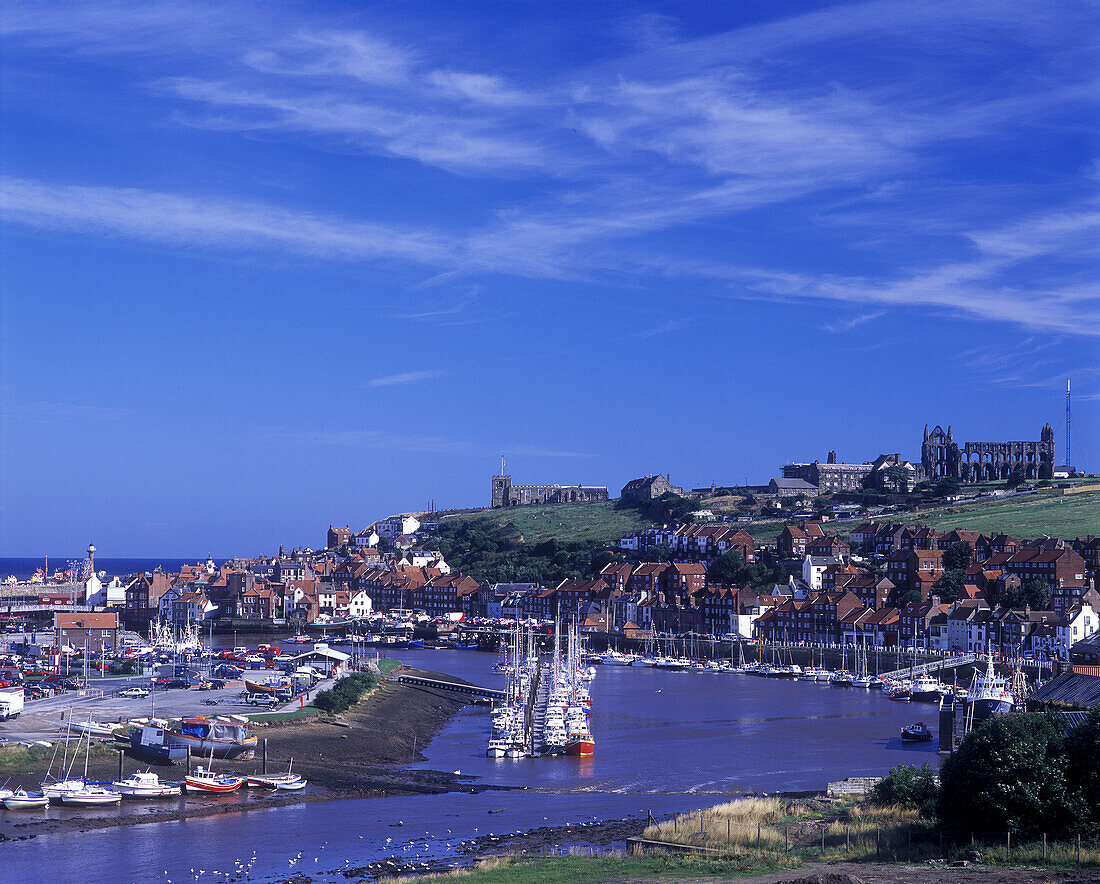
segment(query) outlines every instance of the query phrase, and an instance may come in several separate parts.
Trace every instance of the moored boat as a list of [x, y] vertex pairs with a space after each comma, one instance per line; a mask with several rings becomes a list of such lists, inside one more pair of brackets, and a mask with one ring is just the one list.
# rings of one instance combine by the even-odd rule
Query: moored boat
[[188, 748], [183, 745], [176, 745], [168, 742], [164, 729], [150, 725], [132, 727], [130, 734], [131, 751], [146, 760], [161, 762], [175, 762], [182, 761], [188, 756]]
[[42, 793], [28, 792], [20, 787], [1, 801], [6, 810], [25, 810], [46, 808], [49, 804], [49, 797]]
[[60, 799], [62, 804], [80, 806], [99, 806], [111, 804], [118, 804], [121, 800], [120, 793], [97, 783], [86, 783], [81, 789], [70, 791], [61, 795]]
[[187, 775], [184, 782], [188, 791], [219, 793], [229, 793], [237, 790], [244, 784], [244, 778], [230, 774], [221, 774], [198, 766], [193, 773]]
[[178, 729], [165, 728], [165, 740], [169, 745], [186, 747], [193, 755], [206, 756], [213, 753], [213, 757], [220, 758], [251, 757], [257, 744], [257, 736], [248, 734], [246, 725], [229, 721], [211, 720], [198, 714], [181, 719]]
[[175, 783], [161, 782], [157, 774], [149, 771], [136, 772], [124, 780], [112, 782], [112, 788], [124, 798], [141, 799], [175, 797], [182, 794], [182, 783]]
[[976, 722], [1011, 711], [1015, 703], [1014, 697], [1008, 687], [1008, 680], [995, 674], [991, 650], [987, 654], [986, 668], [984, 672], [975, 667], [973, 679], [967, 694], [967, 701], [970, 705], [969, 715]]
[[923, 722], [919, 722], [905, 727], [901, 730], [901, 738], [903, 742], [927, 742], [931, 740], [933, 735], [929, 728]]

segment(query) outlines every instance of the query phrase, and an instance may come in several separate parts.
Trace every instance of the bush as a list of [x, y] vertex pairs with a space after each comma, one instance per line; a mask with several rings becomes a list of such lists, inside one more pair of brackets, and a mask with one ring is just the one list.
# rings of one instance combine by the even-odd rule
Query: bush
[[331, 714], [343, 712], [352, 707], [365, 693], [373, 688], [378, 682], [377, 676], [369, 673], [357, 673], [345, 677], [338, 680], [331, 689], [318, 692], [313, 701], [314, 706], [324, 712]]
[[1087, 816], [1078, 791], [1070, 787], [1063, 741], [1053, 719], [1045, 715], [1014, 714], [982, 722], [964, 738], [957, 752], [944, 761], [941, 771], [941, 783], [937, 811], [942, 824], [951, 832], [1015, 832], [1033, 835], [1045, 832], [1057, 835], [1075, 832]]
[[877, 783], [871, 792], [871, 800], [874, 804], [900, 806], [917, 809], [922, 816], [931, 817], [934, 813], [939, 790], [934, 773], [926, 762], [920, 767], [913, 765], [901, 765], [891, 770], [889, 774]]

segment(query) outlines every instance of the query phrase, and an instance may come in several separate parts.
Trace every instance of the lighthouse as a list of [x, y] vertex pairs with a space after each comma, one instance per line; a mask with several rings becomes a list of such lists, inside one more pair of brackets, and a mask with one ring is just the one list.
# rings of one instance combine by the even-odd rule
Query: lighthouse
[[95, 574], [95, 568], [94, 557], [96, 549], [93, 543], [89, 543], [87, 550], [88, 570], [91, 575]]

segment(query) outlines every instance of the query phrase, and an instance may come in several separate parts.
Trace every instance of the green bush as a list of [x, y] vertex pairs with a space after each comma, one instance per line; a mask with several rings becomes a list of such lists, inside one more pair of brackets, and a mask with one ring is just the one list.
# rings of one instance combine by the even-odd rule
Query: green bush
[[915, 765], [902, 765], [895, 768], [874, 786], [871, 795], [871, 802], [881, 805], [897, 805], [918, 809], [922, 816], [930, 817], [934, 814], [938, 791], [934, 773], [926, 762], [920, 768]]
[[357, 673], [339, 679], [332, 688], [318, 692], [313, 701], [314, 706], [324, 712], [331, 714], [343, 712], [352, 707], [365, 693], [373, 688], [378, 682], [378, 677], [369, 673]]
[[1033, 835], [1045, 832], [1057, 835], [1077, 832], [1088, 817], [1077, 786], [1067, 775], [1069, 760], [1055, 721], [1050, 716], [1033, 714], [1013, 714], [982, 722], [964, 738], [958, 750], [944, 762], [941, 771], [942, 784], [937, 806], [940, 821], [948, 831], [1011, 832]]

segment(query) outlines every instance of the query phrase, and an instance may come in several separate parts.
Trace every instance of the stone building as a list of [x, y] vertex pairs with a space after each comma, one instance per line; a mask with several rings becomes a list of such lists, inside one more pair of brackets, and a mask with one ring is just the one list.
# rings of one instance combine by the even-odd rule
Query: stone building
[[824, 494], [839, 491], [859, 490], [863, 487], [864, 479], [872, 472], [873, 464], [869, 463], [854, 464], [838, 463], [836, 451], [830, 451], [825, 464], [815, 461], [811, 463], [794, 463], [784, 465], [782, 469], [784, 479], [801, 479], [817, 488], [819, 494]]
[[513, 486], [510, 474], [492, 477], [492, 508], [518, 506], [564, 504], [609, 500], [609, 492], [607, 486], [584, 486], [579, 484], [575, 486], [550, 485], [542, 486]]
[[667, 476], [653, 475], [632, 480], [623, 487], [620, 496], [622, 500], [633, 501], [643, 501], [657, 499], [667, 493], [683, 496], [685, 492], [683, 488], [672, 484]]
[[926, 423], [922, 447], [922, 467], [926, 478], [951, 477], [965, 483], [1006, 480], [1018, 469], [1024, 480], [1052, 479], [1055, 453], [1054, 430], [1048, 422], [1042, 428], [1039, 441], [974, 442], [958, 443], [954, 441], [952, 426], [948, 427], [946, 432], [938, 425], [930, 432]]

